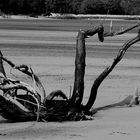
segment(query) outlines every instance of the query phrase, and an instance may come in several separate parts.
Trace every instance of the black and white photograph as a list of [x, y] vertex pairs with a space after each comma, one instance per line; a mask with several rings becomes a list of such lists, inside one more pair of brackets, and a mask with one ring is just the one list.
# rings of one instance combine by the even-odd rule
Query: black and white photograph
[[0, 0], [0, 140], [138, 140], [140, 129], [140, 36], [140, 0]]

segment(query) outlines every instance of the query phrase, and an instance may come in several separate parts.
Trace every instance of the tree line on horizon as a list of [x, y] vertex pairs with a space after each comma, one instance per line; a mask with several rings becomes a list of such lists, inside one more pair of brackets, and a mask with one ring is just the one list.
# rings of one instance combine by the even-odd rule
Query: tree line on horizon
[[51, 13], [55, 13], [66, 14], [70, 13], [73, 14], [107, 14], [109, 10], [109, 14], [122, 15], [139, 15], [140, 13], [140, 0], [1, 0], [0, 3], [0, 13], [3, 14], [12, 14], [16, 15], [20, 14], [25, 15], [35, 15], [33, 16], [42, 15], [48, 15]]

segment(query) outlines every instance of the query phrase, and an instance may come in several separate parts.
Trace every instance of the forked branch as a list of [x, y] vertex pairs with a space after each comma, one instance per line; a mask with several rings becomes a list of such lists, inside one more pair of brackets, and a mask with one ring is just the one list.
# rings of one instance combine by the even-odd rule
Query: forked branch
[[44, 88], [40, 80], [37, 75], [34, 74], [31, 68], [30, 68], [26, 65], [24, 65], [16, 66], [13, 62], [2, 56], [1, 55], [1, 59], [6, 62], [13, 68], [18, 70], [27, 75], [31, 77], [34, 82], [37, 92], [40, 94], [41, 98], [41, 102], [43, 102], [45, 97], [46, 97], [45, 89]]
[[139, 41], [140, 41], [140, 31], [139, 29], [138, 35], [134, 38], [126, 42], [123, 46], [119, 51], [117, 56], [114, 60], [111, 66], [107, 67], [98, 77], [94, 82], [93, 87], [92, 85], [90, 96], [88, 101], [86, 105], [85, 106], [85, 111], [89, 111], [93, 105], [96, 99], [98, 88], [102, 82], [109, 74], [114, 68], [117, 64], [123, 57], [128, 48], [135, 43]]
[[[83, 98], [84, 90], [84, 85], [85, 67], [86, 51], [85, 42], [85, 38], [91, 37], [97, 33], [98, 35], [99, 40], [102, 42], [104, 41], [104, 37], [114, 36], [116, 35], [120, 35], [125, 33], [139, 26], [140, 26], [140, 24], [137, 24], [124, 30], [119, 32], [105, 33], [104, 34], [104, 29], [103, 25], [97, 26], [99, 27], [94, 27], [93, 29], [87, 30], [80, 30], [78, 33], [76, 45], [76, 51], [75, 68], [75, 72], [74, 87], [72, 96], [70, 100], [70, 104], [76, 107], [77, 108], [79, 108], [81, 104]], [[101, 80], [96, 80], [99, 81], [94, 83], [97, 84], [99, 87], [98, 83]], [[89, 106], [88, 104], [87, 106]]]

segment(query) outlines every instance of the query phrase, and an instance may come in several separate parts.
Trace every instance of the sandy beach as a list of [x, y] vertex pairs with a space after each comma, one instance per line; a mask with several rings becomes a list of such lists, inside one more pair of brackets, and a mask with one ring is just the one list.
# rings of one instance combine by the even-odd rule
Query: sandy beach
[[[3, 55], [18, 65], [21, 64], [25, 64], [31, 66], [36, 74], [39, 76], [45, 88], [47, 94], [54, 90], [61, 89], [69, 98], [70, 94], [70, 86], [73, 87], [74, 75], [75, 47], [77, 31], [57, 31], [23, 30], [17, 29], [19, 30], [0, 29], [0, 49], [3, 53]], [[90, 139], [99, 140], [135, 140], [139, 138], [140, 125], [139, 121], [140, 111], [139, 105], [134, 107], [121, 107], [100, 111], [94, 115], [94, 120], [89, 121], [69, 122], [33, 122], [11, 123], [1, 117], [0, 120], [0, 139], [5, 140], [21, 140], [25, 139], [30, 140], [41, 140], [45, 139], [50, 140], [67, 140], [71, 139], [76, 140], [92, 140]], [[93, 107], [97, 107], [117, 102], [123, 99], [128, 95], [133, 94], [137, 85], [140, 87], [140, 48], [140, 42], [132, 46], [127, 52], [124, 58], [104, 81], [99, 88], [97, 99]], [[85, 84], [85, 91], [83, 104], [85, 104], [89, 96], [91, 86], [96, 78], [106, 67], [110, 65], [116, 56], [118, 51], [125, 42], [131, 38], [135, 37], [137, 33], [128, 33], [121, 36], [106, 38], [104, 43], [100, 43], [97, 38], [97, 36], [87, 39], [86, 43], [87, 48]], [[10, 69], [5, 62], [4, 66], [9, 77], [18, 78], [28, 83], [28, 81], [26, 76], [16, 72], [15, 70], [11, 70], [14, 75], [9, 74]]]

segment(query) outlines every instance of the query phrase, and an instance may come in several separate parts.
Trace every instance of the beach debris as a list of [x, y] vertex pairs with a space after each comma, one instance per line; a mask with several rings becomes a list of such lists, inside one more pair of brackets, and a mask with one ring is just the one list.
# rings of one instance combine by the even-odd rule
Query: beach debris
[[[100, 110], [102, 110], [118, 106], [129, 106], [138, 105], [140, 100], [139, 101], [138, 87], [134, 95], [130, 95], [120, 102], [112, 104], [97, 108], [92, 108], [97, 96], [98, 89], [101, 84], [104, 80], [121, 60], [128, 49], [132, 45], [140, 40], [140, 30], [137, 36], [129, 40], [122, 46], [112, 64], [103, 71], [95, 80], [92, 85], [89, 98], [86, 104], [84, 106], [82, 103], [84, 92], [84, 84], [85, 68], [86, 50], [85, 39], [94, 35], [97, 34], [100, 42], [103, 42], [106, 37], [112, 37], [117, 35], [121, 35], [135, 28], [140, 26], [139, 23], [122, 31], [116, 32], [110, 31], [105, 33], [104, 28], [102, 24], [89, 30], [79, 30], [77, 37], [76, 49], [75, 66], [75, 70], [73, 91], [71, 96], [71, 86], [70, 89], [70, 97], [68, 98], [65, 93], [60, 90], [52, 91], [47, 97], [45, 90], [39, 78], [34, 72], [32, 68], [24, 64], [18, 66], [14, 64], [11, 60], [8, 60], [0, 51], [0, 115], [6, 119], [14, 121], [41, 121], [45, 122], [50, 121], [76, 121], [93, 119], [93, 115]], [[18, 70], [26, 75], [31, 79], [31, 83], [27, 83], [20, 80], [14, 79], [9, 78], [7, 74], [4, 69], [3, 62], [5, 62], [10, 65], [12, 69]]]

